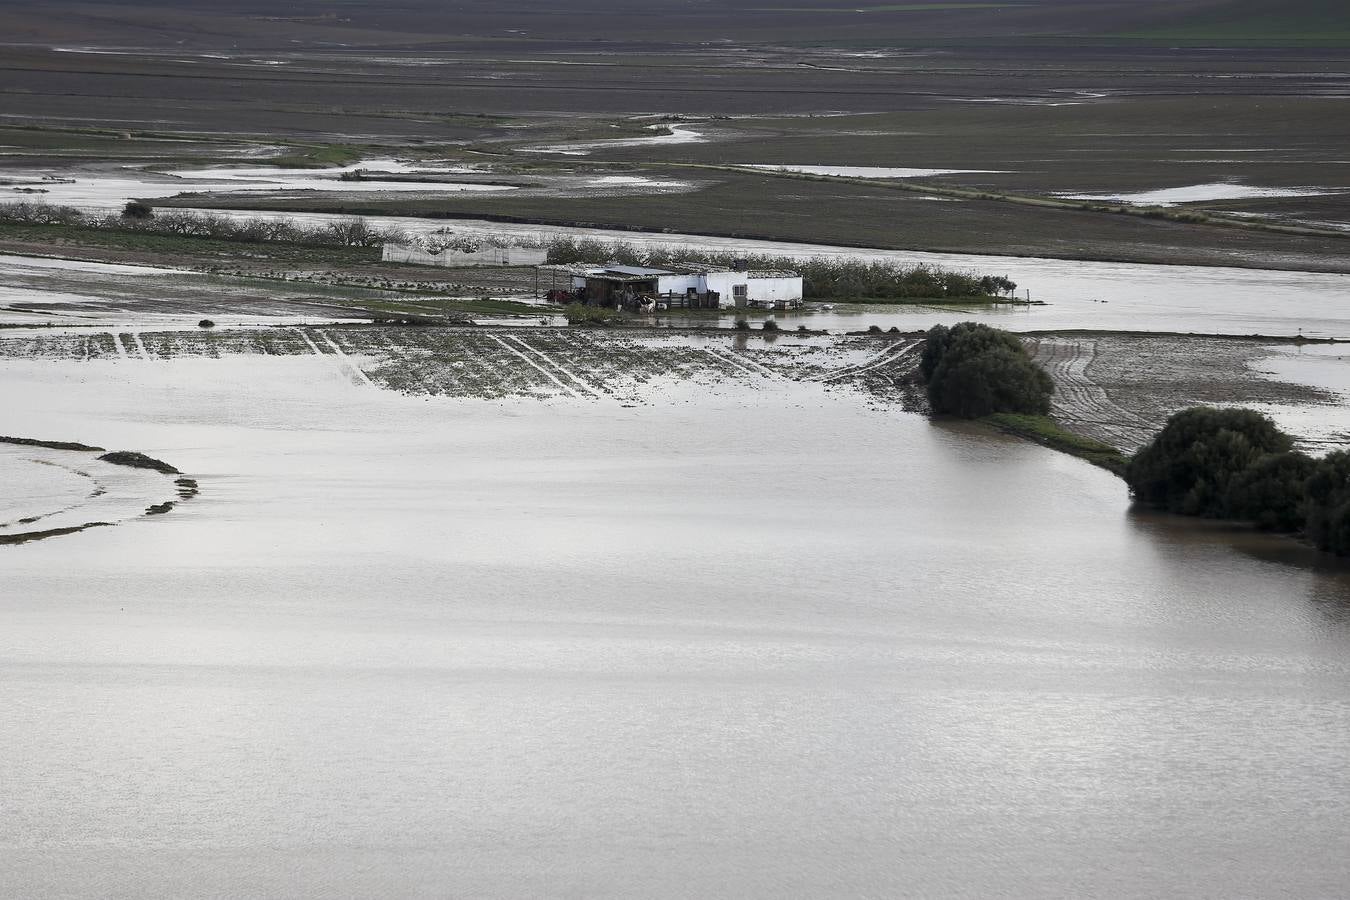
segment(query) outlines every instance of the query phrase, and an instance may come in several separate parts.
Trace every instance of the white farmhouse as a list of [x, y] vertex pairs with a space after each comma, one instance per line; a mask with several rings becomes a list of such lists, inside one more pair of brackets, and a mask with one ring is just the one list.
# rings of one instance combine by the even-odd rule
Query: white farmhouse
[[588, 302], [601, 305], [636, 306], [648, 302], [671, 307], [712, 308], [748, 307], [785, 309], [798, 307], [802, 299], [802, 278], [798, 273], [786, 270], [766, 271], [743, 269], [727, 269], [691, 264], [659, 268], [620, 265], [611, 263], [574, 273], [572, 287]]

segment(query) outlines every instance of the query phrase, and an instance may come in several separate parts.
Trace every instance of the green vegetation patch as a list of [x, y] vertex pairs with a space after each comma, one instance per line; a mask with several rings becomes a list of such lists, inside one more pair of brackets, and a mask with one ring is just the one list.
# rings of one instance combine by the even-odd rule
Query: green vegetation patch
[[261, 164], [278, 167], [307, 169], [339, 167], [352, 164], [361, 160], [366, 155], [361, 149], [353, 145], [336, 144], [324, 145], [301, 145], [293, 147], [290, 152], [261, 160]]
[[928, 331], [919, 370], [926, 384], [930, 407], [935, 414], [975, 419], [998, 413], [1011, 413], [1042, 416], [1048, 415], [1054, 386], [1050, 376], [1032, 361], [1023, 343], [1009, 332], [979, 323], [964, 322], [950, 328], [938, 325]]
[[1121, 38], [1194, 42], [1229, 42], [1247, 45], [1264, 45], [1286, 43], [1338, 44], [1350, 41], [1350, 15], [1343, 0], [1295, 0], [1274, 4], [1266, 0], [1230, 0], [1230, 2], [1188, 12], [1166, 23], [1114, 35]]
[[1155, 438], [1129, 461], [1124, 474], [1137, 503], [1182, 515], [1247, 522], [1264, 531], [1302, 535], [1319, 550], [1350, 557], [1350, 451], [1335, 451], [1318, 460], [1293, 449], [1292, 438], [1277, 428], [1269, 418], [1253, 410], [1197, 407], [1173, 415]]

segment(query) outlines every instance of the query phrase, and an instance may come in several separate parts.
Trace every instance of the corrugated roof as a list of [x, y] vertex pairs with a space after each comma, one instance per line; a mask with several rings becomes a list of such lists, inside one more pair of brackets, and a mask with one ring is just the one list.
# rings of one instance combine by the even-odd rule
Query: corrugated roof
[[653, 277], [678, 274], [672, 270], [637, 266], [630, 266], [611, 264], [606, 264], [604, 268], [608, 272], [615, 273], [620, 275], [640, 277]]

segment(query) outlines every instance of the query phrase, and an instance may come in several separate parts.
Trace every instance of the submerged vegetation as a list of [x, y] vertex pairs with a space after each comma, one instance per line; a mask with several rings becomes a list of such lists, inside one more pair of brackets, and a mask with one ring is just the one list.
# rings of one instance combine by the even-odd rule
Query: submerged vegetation
[[622, 310], [580, 303], [570, 303], [563, 309], [569, 325], [608, 325], [621, 323], [627, 316]]
[[1304, 535], [1318, 549], [1343, 556], [1350, 555], [1350, 451], [1336, 451], [1319, 460], [1293, 449], [1293, 440], [1265, 416], [1252, 410], [1197, 407], [1173, 415], [1156, 438], [1130, 461], [1124, 474], [1137, 503], [1183, 515], [1247, 522], [1267, 532]]
[[1010, 413], [1043, 416], [1048, 414], [1054, 386], [1050, 376], [1033, 362], [1021, 342], [1008, 332], [979, 323], [965, 322], [949, 328], [938, 325], [928, 331], [919, 371], [927, 386], [929, 403], [934, 414], [978, 418], [1000, 413]]
[[169, 464], [136, 451], [116, 451], [103, 454], [98, 459], [112, 464], [136, 468], [149, 469], [165, 474], [177, 475], [182, 474], [178, 469]]

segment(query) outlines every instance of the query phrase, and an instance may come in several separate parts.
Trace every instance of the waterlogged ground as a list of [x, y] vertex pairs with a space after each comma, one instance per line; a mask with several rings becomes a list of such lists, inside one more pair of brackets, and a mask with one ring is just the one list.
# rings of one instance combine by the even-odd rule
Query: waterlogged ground
[[[606, 401], [631, 406], [665, 404], [671, 391], [715, 396], [725, 392], [770, 391], [789, 383], [822, 395], [844, 390], [880, 407], [924, 411], [927, 405], [916, 374], [921, 348], [918, 334], [810, 335], [718, 331], [686, 332], [538, 327], [407, 327], [301, 324], [244, 328], [144, 328], [15, 330], [0, 336], [0, 360], [63, 360], [130, 365], [188, 360], [318, 356], [334, 375], [356, 386], [427, 397]], [[1300, 346], [1228, 338], [1073, 333], [1025, 337], [1030, 352], [1055, 380], [1054, 416], [1072, 430], [1130, 452], [1147, 442], [1173, 412], [1198, 404], [1239, 404], [1261, 407], [1313, 451], [1324, 451], [1350, 441], [1350, 365], [1340, 345]], [[1312, 374], [1281, 363], [1315, 360]]]
[[[824, 390], [804, 349], [801, 378], [733, 373], [704, 348], [679, 351], [718, 372], [716, 387], [666, 375], [642, 406], [568, 393], [486, 399], [374, 388], [349, 372], [379, 373], [346, 331], [308, 328], [285, 337], [294, 354], [163, 352], [143, 333], [150, 359], [0, 355], [6, 431], [143, 449], [198, 477], [202, 496], [170, 513], [4, 550], [0, 612], [1, 881], [17, 896], [840, 895], [905, 896], [1336, 896], [1349, 878], [1350, 778], [1343, 764], [1350, 678], [1350, 574], [1311, 566], [1290, 546], [1132, 514], [1120, 482], [1105, 472], [1034, 445], [938, 425], [852, 389]], [[539, 337], [518, 351], [567, 386], [566, 370], [603, 385]], [[713, 348], [745, 367], [768, 366], [768, 348]]]
[[67, 324], [87, 322], [158, 323], [165, 325], [193, 325], [204, 317], [218, 317], [233, 323], [274, 320], [281, 315], [291, 320], [313, 318], [329, 321], [356, 315], [364, 306], [398, 298], [385, 292], [355, 288], [334, 289], [315, 284], [226, 278], [168, 268], [22, 256], [0, 255], [0, 324]]
[[820, 387], [855, 387], [880, 400], [903, 403], [915, 392], [907, 380], [917, 367], [919, 343], [914, 337], [800, 337], [757, 334], [586, 331], [566, 328], [388, 327], [333, 324], [217, 329], [16, 330], [0, 336], [0, 360], [60, 360], [133, 365], [191, 359], [261, 360], [266, 357], [317, 356], [334, 374], [358, 387], [376, 387], [410, 395], [499, 400], [508, 398], [613, 400], [629, 404], [662, 402], [666, 390], [689, 388], [711, 394], [726, 390], [763, 389], [789, 382]]

